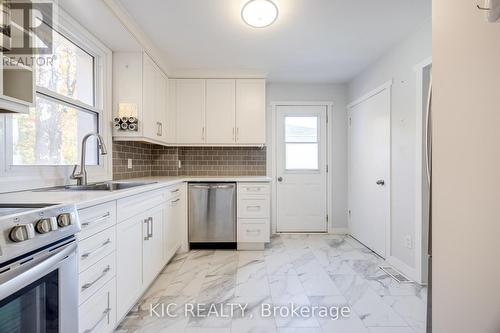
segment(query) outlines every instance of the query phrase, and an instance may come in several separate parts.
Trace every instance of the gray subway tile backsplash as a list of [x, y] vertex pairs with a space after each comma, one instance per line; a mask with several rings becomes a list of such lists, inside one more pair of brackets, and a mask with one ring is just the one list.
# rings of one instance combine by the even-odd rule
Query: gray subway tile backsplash
[[[113, 143], [113, 180], [152, 176], [261, 176], [266, 175], [266, 149], [257, 147], [168, 147], [138, 142], [121, 141]], [[132, 169], [127, 169], [128, 159], [132, 159]], [[182, 164], [179, 169], [179, 160]]]

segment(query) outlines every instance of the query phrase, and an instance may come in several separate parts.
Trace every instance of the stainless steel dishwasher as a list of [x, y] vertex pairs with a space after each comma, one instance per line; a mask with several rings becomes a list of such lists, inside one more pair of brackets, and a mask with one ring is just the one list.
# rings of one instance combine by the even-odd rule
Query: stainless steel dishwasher
[[189, 197], [189, 240], [191, 248], [235, 248], [236, 244], [236, 183], [189, 183], [188, 187]]

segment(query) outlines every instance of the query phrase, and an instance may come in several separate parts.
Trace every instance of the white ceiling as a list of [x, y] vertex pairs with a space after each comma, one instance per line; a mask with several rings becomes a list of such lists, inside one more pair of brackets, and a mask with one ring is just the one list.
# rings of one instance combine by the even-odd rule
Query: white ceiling
[[114, 51], [136, 51], [141, 49], [139, 42], [134, 38], [102, 0], [60, 0], [59, 5], [65, 10], [77, 21], [93, 34], [99, 38], [107, 47]]
[[431, 0], [276, 0], [281, 13], [276, 23], [267, 28], [257, 29], [246, 26], [239, 17], [243, 0], [120, 0], [130, 14], [160, 49], [173, 72], [168, 74], [175, 76], [195, 76], [199, 73], [265, 73], [270, 81], [278, 82], [345, 82], [352, 78], [364, 68], [384, 54], [390, 48], [425, 20], [431, 17]]

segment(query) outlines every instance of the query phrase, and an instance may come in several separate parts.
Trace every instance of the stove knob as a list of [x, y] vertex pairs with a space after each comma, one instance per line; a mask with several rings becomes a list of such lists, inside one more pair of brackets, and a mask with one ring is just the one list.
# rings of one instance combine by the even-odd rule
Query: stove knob
[[57, 230], [57, 226], [56, 219], [53, 217], [49, 218], [44, 218], [39, 220], [35, 225], [35, 229], [38, 233], [43, 234], [50, 232], [54, 230]]
[[19, 225], [12, 228], [10, 232], [9, 237], [12, 241], [17, 242], [21, 242], [34, 238], [35, 236], [34, 228], [32, 224], [28, 224], [24, 225]]
[[58, 215], [57, 220], [59, 227], [66, 227], [72, 224], [71, 215], [70, 213], [65, 213]]

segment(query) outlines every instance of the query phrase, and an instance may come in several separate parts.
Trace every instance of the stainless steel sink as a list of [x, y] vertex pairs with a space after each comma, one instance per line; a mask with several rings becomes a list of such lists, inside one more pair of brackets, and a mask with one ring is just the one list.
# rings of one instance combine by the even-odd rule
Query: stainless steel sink
[[36, 190], [37, 191], [115, 191], [132, 188], [140, 186], [149, 185], [157, 182], [102, 182], [100, 183], [95, 183], [84, 185], [72, 185], [60, 186], [42, 189]]

